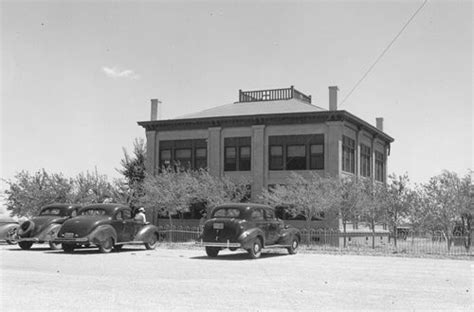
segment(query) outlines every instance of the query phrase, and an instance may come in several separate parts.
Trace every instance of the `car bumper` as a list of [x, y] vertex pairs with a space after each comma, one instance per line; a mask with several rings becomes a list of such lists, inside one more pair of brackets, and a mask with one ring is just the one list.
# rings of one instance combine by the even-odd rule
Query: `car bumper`
[[19, 238], [15, 241], [20, 242], [40, 242], [39, 238], [37, 237], [29, 237], [27, 238]]
[[195, 242], [197, 243], [195, 244], [202, 247], [211, 247], [230, 248], [239, 248], [243, 246], [239, 243], [230, 242], [229, 240], [226, 242], [211, 242], [201, 241], [203, 240]]
[[88, 243], [90, 242], [88, 238], [57, 238], [52, 241], [55, 243], [68, 243], [75, 244], [73, 243], [81, 244]]

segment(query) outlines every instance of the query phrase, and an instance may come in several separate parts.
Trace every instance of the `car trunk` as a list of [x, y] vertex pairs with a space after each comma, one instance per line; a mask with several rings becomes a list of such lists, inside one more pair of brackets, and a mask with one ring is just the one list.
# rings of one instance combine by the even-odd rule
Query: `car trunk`
[[237, 242], [237, 238], [239, 237], [241, 231], [240, 226], [240, 219], [215, 218], [207, 221], [204, 226], [203, 235], [203, 241], [210, 242], [220, 242], [224, 243], [228, 241], [231, 242]]

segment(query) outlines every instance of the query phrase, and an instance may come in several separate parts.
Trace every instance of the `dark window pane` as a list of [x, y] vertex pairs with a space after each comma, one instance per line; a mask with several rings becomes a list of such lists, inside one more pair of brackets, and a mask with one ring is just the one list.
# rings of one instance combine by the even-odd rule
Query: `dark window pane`
[[320, 170], [324, 169], [324, 150], [323, 145], [311, 145], [310, 148], [311, 153], [310, 160], [310, 169], [315, 169]]
[[251, 151], [250, 147], [240, 147], [239, 164], [239, 171], [249, 171], [251, 168]]
[[287, 153], [286, 170], [305, 170], [306, 168], [306, 153], [305, 146], [303, 145], [294, 145], [292, 146], [287, 146]]
[[270, 153], [269, 158], [270, 156], [269, 163], [269, 169], [272, 170], [283, 170], [283, 147], [281, 146], [270, 146]]
[[226, 147], [225, 150], [225, 156], [224, 171], [236, 171], [236, 148], [234, 147]]

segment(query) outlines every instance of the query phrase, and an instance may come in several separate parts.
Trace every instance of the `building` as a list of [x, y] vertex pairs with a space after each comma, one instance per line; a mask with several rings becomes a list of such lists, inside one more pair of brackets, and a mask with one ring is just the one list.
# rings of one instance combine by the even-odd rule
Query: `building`
[[155, 173], [163, 165], [177, 160], [183, 165], [193, 168], [207, 167], [212, 175], [235, 177], [244, 176], [252, 179], [251, 194], [253, 199], [257, 198], [261, 191], [271, 185], [283, 183], [290, 172], [294, 171], [304, 175], [310, 171], [337, 176], [351, 175], [369, 178], [384, 183], [387, 176], [387, 160], [393, 138], [383, 132], [383, 118], [376, 118], [376, 127], [344, 110], [337, 110], [337, 87], [329, 87], [329, 110], [312, 104], [311, 96], [304, 94], [293, 87], [269, 90], [247, 91], [239, 90], [239, 97], [237, 102], [167, 120], [157, 120], [158, 100], [152, 100], [152, 113], [151, 120], [137, 123], [146, 129], [147, 147], [146, 171]]
[[[192, 168], [207, 168], [212, 175], [234, 178], [246, 177], [253, 181], [251, 188], [251, 200], [257, 199], [262, 190], [276, 184], [284, 184], [290, 172], [294, 171], [304, 176], [313, 171], [323, 175], [364, 177], [385, 184], [387, 176], [387, 162], [390, 151], [390, 144], [395, 140], [383, 131], [383, 118], [376, 118], [376, 127], [344, 110], [338, 110], [337, 95], [339, 89], [335, 86], [329, 87], [329, 110], [313, 105], [311, 96], [303, 93], [291, 86], [290, 88], [250, 91], [239, 90], [237, 102], [220, 106], [168, 120], [157, 120], [158, 100], [151, 100], [151, 120], [137, 123], [146, 129], [147, 147], [146, 171], [156, 174], [161, 166], [178, 161], [182, 165]], [[353, 239], [367, 241], [370, 231], [355, 223], [349, 227], [353, 233]], [[340, 230], [342, 226], [339, 219], [326, 218], [314, 226]], [[382, 230], [384, 236], [381, 241], [386, 241], [389, 231]], [[294, 221], [296, 226], [302, 226], [303, 221]]]

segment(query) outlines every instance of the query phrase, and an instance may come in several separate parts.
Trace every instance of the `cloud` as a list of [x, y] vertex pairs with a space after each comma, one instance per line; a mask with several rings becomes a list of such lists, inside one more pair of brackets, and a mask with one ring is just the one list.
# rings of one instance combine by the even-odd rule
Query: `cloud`
[[104, 66], [102, 69], [106, 76], [116, 79], [122, 78], [131, 79], [138, 79], [140, 78], [138, 74], [136, 74], [133, 70], [127, 69], [122, 69], [118, 67], [109, 67]]

